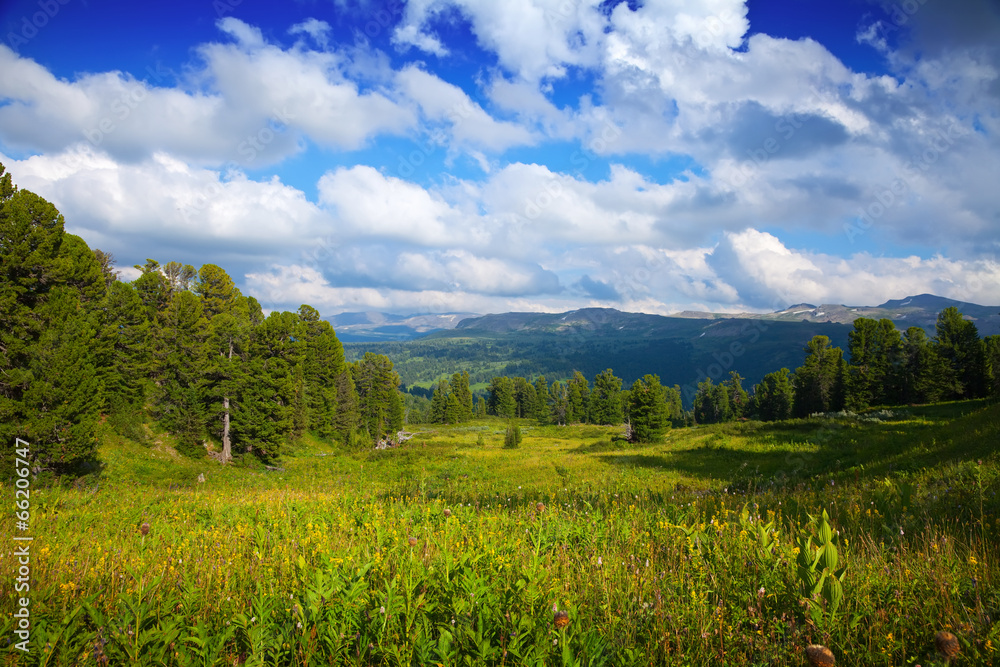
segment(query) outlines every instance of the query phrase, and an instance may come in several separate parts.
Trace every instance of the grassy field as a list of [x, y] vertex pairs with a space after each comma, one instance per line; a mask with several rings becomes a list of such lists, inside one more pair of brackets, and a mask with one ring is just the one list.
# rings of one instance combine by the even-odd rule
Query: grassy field
[[[962, 650], [952, 664], [992, 665], [1000, 645], [1000, 500], [1000, 404], [965, 402], [768, 424], [749, 422], [675, 430], [655, 446], [630, 446], [616, 439], [620, 428], [523, 426], [524, 440], [519, 449], [503, 449], [503, 422], [481, 421], [457, 427], [410, 426], [416, 436], [400, 449], [351, 453], [312, 439], [299, 444], [276, 471], [179, 459], [165, 443], [144, 447], [108, 434], [100, 452], [106, 467], [69, 488], [31, 489], [31, 653], [14, 650], [13, 546], [0, 551], [0, 665], [805, 665], [805, 645], [822, 642], [846, 665], [941, 665], [932, 640], [938, 629], [956, 634]], [[3, 512], [2, 535], [15, 535], [12, 511]], [[13, 479], [5, 479], [0, 496], [13, 506]], [[566, 612], [567, 625], [556, 627], [557, 612]]]

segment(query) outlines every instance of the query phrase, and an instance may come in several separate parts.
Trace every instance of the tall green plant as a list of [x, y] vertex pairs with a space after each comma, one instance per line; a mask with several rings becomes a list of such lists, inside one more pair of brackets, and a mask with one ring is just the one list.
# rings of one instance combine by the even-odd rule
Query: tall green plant
[[835, 532], [831, 526], [827, 512], [824, 509], [819, 519], [809, 514], [810, 523], [800, 531], [797, 541], [799, 552], [797, 558], [797, 572], [800, 584], [800, 591], [807, 605], [807, 614], [819, 628], [827, 628], [829, 622], [835, 617], [843, 599], [844, 594], [842, 581], [846, 570], [846, 565], [838, 569], [840, 561]]

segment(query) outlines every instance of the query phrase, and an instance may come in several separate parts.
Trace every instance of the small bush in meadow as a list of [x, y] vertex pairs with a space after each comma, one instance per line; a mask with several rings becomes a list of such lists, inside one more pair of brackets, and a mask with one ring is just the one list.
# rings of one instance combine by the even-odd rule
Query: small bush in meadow
[[504, 443], [505, 448], [515, 448], [519, 447], [522, 441], [522, 434], [518, 425], [510, 423], [506, 429]]

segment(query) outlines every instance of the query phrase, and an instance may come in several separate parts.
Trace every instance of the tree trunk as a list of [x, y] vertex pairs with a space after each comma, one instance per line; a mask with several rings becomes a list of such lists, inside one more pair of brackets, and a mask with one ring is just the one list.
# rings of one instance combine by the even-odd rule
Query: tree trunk
[[232, 458], [231, 453], [230, 426], [229, 398], [227, 395], [223, 400], [224, 413], [223, 417], [222, 450], [222, 457], [224, 462], [228, 462]]
[[[223, 424], [222, 443], [223, 447], [222, 454], [223, 462], [227, 462], [231, 460], [230, 419], [230, 402], [228, 396], [224, 396], [223, 401], [224, 412], [223, 419]], [[233, 350], [232, 342], [230, 340], [229, 349], [229, 360], [231, 361]]]

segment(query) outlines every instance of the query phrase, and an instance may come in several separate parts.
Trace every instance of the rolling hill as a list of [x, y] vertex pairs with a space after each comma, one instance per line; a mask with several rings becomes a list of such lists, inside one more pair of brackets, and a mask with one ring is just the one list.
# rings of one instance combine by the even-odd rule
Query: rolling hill
[[605, 308], [586, 308], [563, 313], [509, 313], [457, 318], [452, 315], [420, 320], [398, 316], [398, 321], [382, 320], [378, 327], [441, 326], [416, 338], [358, 341], [364, 328], [338, 328], [349, 359], [357, 359], [369, 350], [390, 356], [405, 385], [427, 388], [458, 370], [468, 370], [473, 389], [482, 389], [496, 375], [546, 376], [549, 381], [568, 378], [577, 369], [590, 379], [609, 366], [627, 385], [645, 373], [655, 373], [668, 385], [680, 385], [688, 403], [700, 381], [710, 376], [716, 383], [727, 379], [731, 370], [743, 375], [747, 389], [767, 373], [785, 367], [794, 370], [805, 358], [804, 346], [814, 335], [825, 335], [846, 352], [848, 334], [856, 317], [890, 318], [902, 329], [915, 325], [934, 333], [933, 325], [939, 311], [953, 304], [977, 323], [982, 336], [1000, 332], [1000, 308], [966, 304], [926, 294], [870, 307], [802, 304], [775, 313], [745, 314], [682, 313], [674, 317], [628, 312]]

